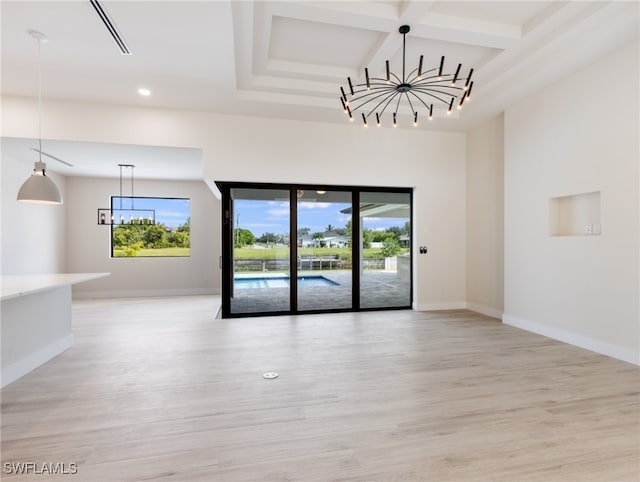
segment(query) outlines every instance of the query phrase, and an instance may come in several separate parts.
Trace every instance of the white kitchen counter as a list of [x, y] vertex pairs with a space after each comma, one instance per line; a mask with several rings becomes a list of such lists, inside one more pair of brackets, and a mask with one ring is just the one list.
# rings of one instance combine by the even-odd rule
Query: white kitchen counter
[[22, 275], [1, 275], [0, 280], [1, 301], [17, 297], [36, 293], [42, 291], [63, 286], [76, 284], [108, 276], [111, 273], [64, 273], [60, 274]]
[[0, 276], [1, 306], [1, 372], [0, 387], [4, 387], [61, 353], [73, 345], [72, 322], [72, 285], [108, 276], [110, 273], [65, 273], [61, 274], [29, 275], [4, 275]]

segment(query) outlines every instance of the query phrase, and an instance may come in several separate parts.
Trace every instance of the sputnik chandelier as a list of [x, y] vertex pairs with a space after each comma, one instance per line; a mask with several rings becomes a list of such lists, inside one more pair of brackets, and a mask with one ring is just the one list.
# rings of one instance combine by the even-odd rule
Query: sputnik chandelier
[[407, 24], [399, 27], [399, 33], [403, 35], [402, 72], [401, 77], [390, 70], [390, 63], [386, 60], [386, 78], [369, 77], [368, 67], [364, 69], [366, 80], [364, 84], [354, 84], [348, 76], [348, 95], [344, 87], [340, 86], [342, 107], [352, 122], [356, 111], [360, 111], [364, 126], [368, 126], [368, 120], [374, 113], [376, 123], [379, 127], [386, 110], [392, 111], [393, 126], [397, 127], [397, 116], [401, 101], [405, 99], [411, 111], [414, 126], [418, 126], [419, 112], [424, 111], [429, 120], [433, 119], [434, 103], [441, 103], [448, 108], [446, 113], [450, 115], [455, 104], [459, 110], [469, 100], [473, 84], [471, 80], [474, 68], [470, 69], [466, 78], [460, 76], [462, 65], [458, 64], [454, 73], [445, 71], [445, 56], [441, 57], [439, 66], [428, 70], [423, 70], [423, 54], [419, 59], [418, 67], [407, 73], [405, 65], [406, 35], [411, 29]]

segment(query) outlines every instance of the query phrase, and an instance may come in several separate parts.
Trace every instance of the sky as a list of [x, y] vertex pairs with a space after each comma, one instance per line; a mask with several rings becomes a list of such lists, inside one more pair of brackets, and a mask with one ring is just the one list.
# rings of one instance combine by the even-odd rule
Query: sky
[[[133, 207], [136, 209], [155, 209], [155, 220], [156, 224], [163, 224], [169, 227], [178, 227], [184, 224], [190, 216], [190, 199], [166, 198], [147, 198], [135, 197]], [[123, 209], [131, 209], [131, 198], [123, 196], [122, 205]], [[148, 214], [139, 212], [135, 213], [126, 212], [122, 213], [115, 212], [116, 217], [121, 214], [126, 218], [131, 214], [135, 216], [141, 215], [146, 218]], [[113, 196], [112, 201], [113, 209], [120, 209], [119, 196]]]
[[[235, 227], [251, 230], [255, 237], [259, 237], [266, 232], [278, 234], [286, 234], [289, 230], [289, 202], [283, 201], [241, 200], [234, 200]], [[350, 214], [341, 213], [340, 211], [351, 207], [351, 203], [300, 202], [298, 213], [298, 229], [309, 228], [311, 233], [318, 232], [324, 232], [329, 224], [336, 228], [344, 228], [351, 218]], [[402, 227], [408, 219], [388, 218], [365, 218], [365, 227], [375, 230], [382, 230], [394, 226]]]

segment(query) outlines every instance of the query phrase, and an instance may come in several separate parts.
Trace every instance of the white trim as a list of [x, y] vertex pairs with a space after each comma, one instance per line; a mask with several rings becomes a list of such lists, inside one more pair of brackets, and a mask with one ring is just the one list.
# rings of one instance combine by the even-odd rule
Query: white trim
[[178, 289], [156, 290], [135, 290], [113, 291], [73, 291], [73, 299], [87, 299], [110, 298], [150, 297], [186, 296], [205, 295], [219, 295], [221, 290], [213, 288], [196, 288], [192, 289]]
[[419, 304], [415, 303], [415, 311], [432, 311], [449, 310], [466, 309], [466, 303], [462, 301], [457, 302], [440, 302]]
[[466, 308], [472, 311], [501, 320], [503, 315], [502, 309], [501, 310], [481, 304], [472, 302], [466, 302]]
[[503, 314], [502, 319], [503, 323], [576, 346], [623, 361], [637, 365], [640, 365], [640, 352], [632, 350], [579, 334], [535, 322], [524, 320], [507, 314]]
[[30, 355], [7, 366], [3, 366], [1, 372], [1, 377], [0, 388], [3, 388], [13, 382], [45, 363], [66, 350], [72, 346], [74, 342], [74, 336], [71, 334], [63, 338], [55, 341], [43, 347]]

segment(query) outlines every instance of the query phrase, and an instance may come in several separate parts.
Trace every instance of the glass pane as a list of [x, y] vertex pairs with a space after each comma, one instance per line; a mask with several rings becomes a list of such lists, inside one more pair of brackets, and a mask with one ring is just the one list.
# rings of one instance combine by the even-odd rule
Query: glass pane
[[289, 190], [255, 189], [231, 189], [231, 210], [233, 229], [233, 277], [231, 293], [230, 310], [233, 314], [284, 311], [290, 310], [290, 236], [289, 232], [290, 220]]
[[362, 192], [360, 196], [360, 220], [361, 245], [360, 308], [409, 307], [411, 303], [411, 254], [410, 193], [376, 192]]
[[111, 210], [102, 210], [99, 219], [100, 224], [106, 224], [111, 225], [112, 242], [111, 241], [112, 257], [190, 257], [190, 200], [185, 198], [119, 197], [114, 195], [111, 199]]
[[352, 194], [348, 192], [333, 191], [297, 190], [297, 249], [298, 291], [297, 302], [299, 311], [338, 309], [350, 309], [352, 305], [352, 265], [351, 222]]

